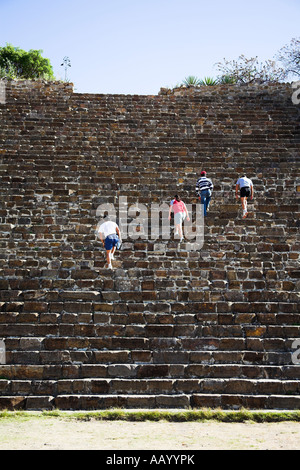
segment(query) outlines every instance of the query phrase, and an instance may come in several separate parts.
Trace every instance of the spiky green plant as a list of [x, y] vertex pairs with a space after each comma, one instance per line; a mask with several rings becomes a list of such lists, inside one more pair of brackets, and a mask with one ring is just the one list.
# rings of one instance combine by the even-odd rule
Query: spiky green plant
[[224, 75], [219, 78], [219, 83], [222, 84], [234, 84], [238, 81], [237, 80], [234, 76], [230, 75]]
[[194, 76], [189, 76], [184, 79], [183, 84], [184, 85], [188, 87], [194, 86], [198, 86], [200, 85], [200, 81], [198, 77]]
[[200, 85], [205, 86], [213, 86], [218, 84], [218, 80], [215, 79], [211, 77], [204, 77], [204, 79], [200, 80]]

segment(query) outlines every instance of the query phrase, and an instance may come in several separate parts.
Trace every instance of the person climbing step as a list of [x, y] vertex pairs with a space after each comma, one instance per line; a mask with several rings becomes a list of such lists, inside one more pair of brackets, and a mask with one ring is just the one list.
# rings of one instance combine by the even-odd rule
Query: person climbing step
[[120, 248], [122, 242], [121, 238], [121, 234], [120, 230], [118, 226], [115, 222], [111, 221], [107, 215], [105, 215], [102, 222], [97, 229], [97, 233], [98, 233], [101, 241], [106, 250], [106, 259], [107, 263], [106, 267], [113, 270], [111, 261], [114, 259], [114, 255], [116, 248]]
[[252, 180], [248, 178], [245, 174], [244, 176], [239, 178], [236, 183], [236, 199], [238, 200], [239, 195], [238, 194], [238, 193], [240, 189], [240, 194], [241, 202], [243, 213], [243, 218], [246, 218], [248, 214], [247, 200], [249, 196], [250, 197], [252, 201], [254, 192], [253, 189], [253, 185]]

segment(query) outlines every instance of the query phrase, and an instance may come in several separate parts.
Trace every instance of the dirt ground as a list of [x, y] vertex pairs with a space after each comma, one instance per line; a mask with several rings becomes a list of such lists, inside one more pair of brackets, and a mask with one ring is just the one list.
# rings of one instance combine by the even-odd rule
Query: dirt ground
[[259, 424], [250, 422], [242, 423], [220, 423], [215, 421], [182, 423], [156, 422], [148, 422], [100, 421], [95, 420], [87, 421], [82, 421], [48, 417], [42, 419], [33, 417], [25, 420], [0, 420], [0, 450], [175, 450], [179, 451], [196, 450], [300, 450], [300, 422], [288, 422]]

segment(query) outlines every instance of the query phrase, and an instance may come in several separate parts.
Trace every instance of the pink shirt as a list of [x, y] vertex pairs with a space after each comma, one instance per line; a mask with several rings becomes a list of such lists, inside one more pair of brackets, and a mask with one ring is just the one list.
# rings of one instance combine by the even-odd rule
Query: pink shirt
[[179, 212], [184, 212], [186, 211], [184, 202], [183, 201], [179, 201], [179, 202], [175, 200], [174, 201], [172, 206], [174, 214], [178, 213]]

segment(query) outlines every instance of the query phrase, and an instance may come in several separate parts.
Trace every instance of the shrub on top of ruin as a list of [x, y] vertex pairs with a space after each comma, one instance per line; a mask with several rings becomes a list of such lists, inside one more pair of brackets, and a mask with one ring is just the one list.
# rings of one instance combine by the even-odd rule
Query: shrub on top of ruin
[[218, 83], [221, 84], [235, 84], [237, 81], [235, 77], [228, 75], [223, 75], [218, 78]]
[[281, 48], [276, 57], [283, 65], [287, 76], [295, 77], [300, 78], [300, 38], [293, 38], [290, 43]]
[[217, 85], [218, 84], [218, 80], [211, 77], [205, 77], [202, 79], [197, 78], [199, 77], [193, 76], [188, 76], [188, 77], [184, 79], [181, 86], [190, 87], [209, 86]]
[[259, 62], [257, 56], [249, 59], [242, 55], [236, 60], [230, 61], [224, 58], [222, 62], [218, 62], [216, 65], [221, 74], [220, 75], [220, 81], [225, 80], [230, 80], [238, 84], [263, 83], [282, 81], [286, 76], [286, 72], [284, 68], [279, 67], [275, 60], [267, 60], [264, 62]]
[[211, 77], [204, 77], [204, 79], [201, 79], [199, 84], [202, 86], [212, 86], [217, 85], [219, 84], [218, 80]]
[[16, 66], [13, 64], [8, 60], [7, 59], [5, 66], [0, 66], [0, 79], [9, 79], [16, 80], [18, 77], [18, 72]]
[[17, 47], [15, 47], [7, 43], [5, 47], [0, 47], [0, 78], [17, 79], [36, 79], [55, 80], [52, 67], [49, 59], [42, 57], [42, 50], [30, 50], [27, 52]]
[[187, 87], [199, 86], [201, 83], [199, 78], [195, 76], [188, 76], [183, 80], [182, 85], [186, 86]]

